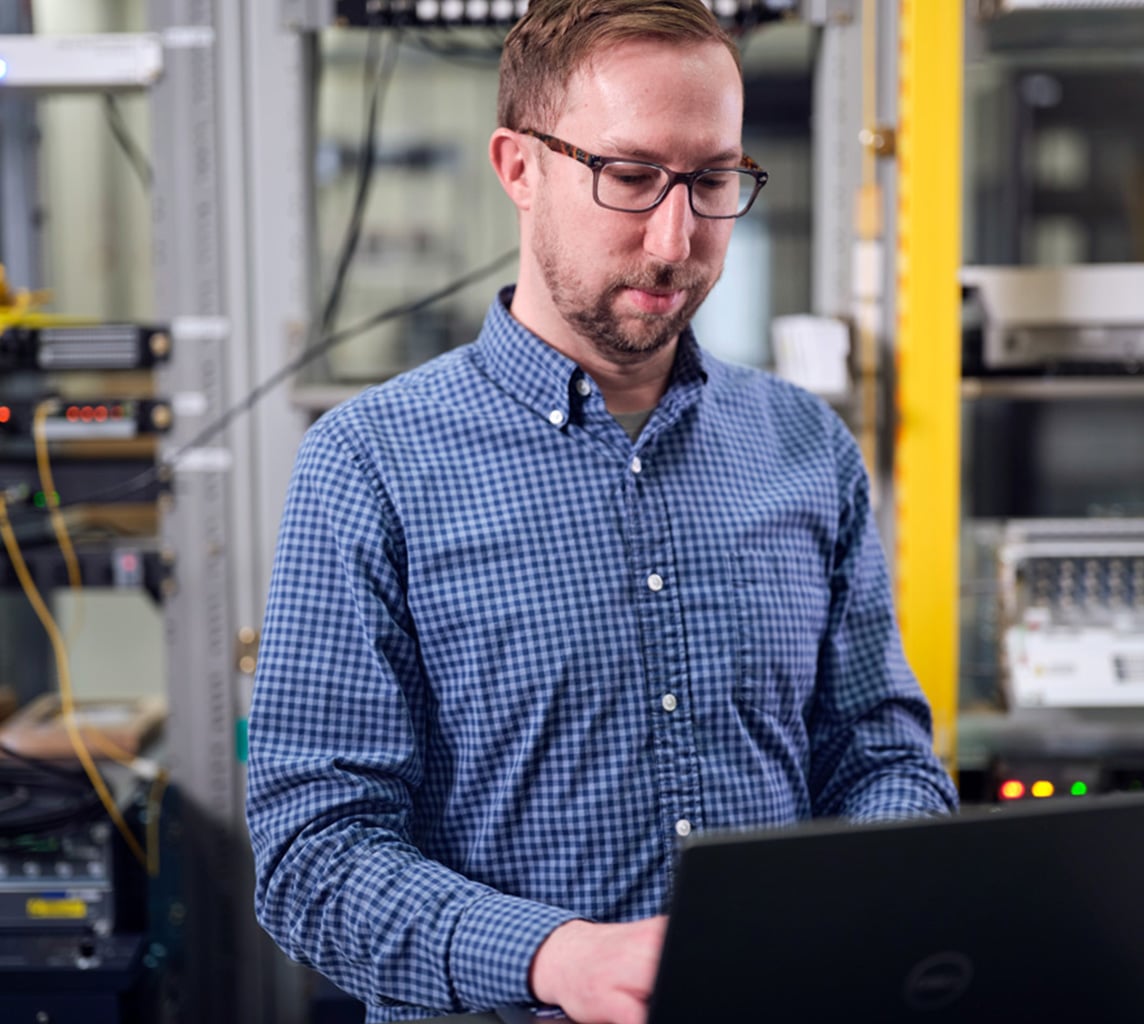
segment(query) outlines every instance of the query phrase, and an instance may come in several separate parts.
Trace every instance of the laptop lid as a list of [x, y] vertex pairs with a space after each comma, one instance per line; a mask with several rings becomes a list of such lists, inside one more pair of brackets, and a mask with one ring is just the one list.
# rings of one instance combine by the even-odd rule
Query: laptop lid
[[707, 1020], [934, 1022], [1064, 1020], [1144, 1020], [1144, 797], [1113, 795], [966, 810], [956, 817], [860, 826], [821, 821], [786, 829], [693, 837], [682, 849], [674, 899], [649, 1015], [649, 1024], [687, 1024]]

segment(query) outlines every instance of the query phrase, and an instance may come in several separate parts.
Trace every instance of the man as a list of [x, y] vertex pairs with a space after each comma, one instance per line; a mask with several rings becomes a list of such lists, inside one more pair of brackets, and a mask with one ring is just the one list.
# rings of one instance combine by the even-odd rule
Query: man
[[519, 282], [494, 300], [479, 340], [357, 398], [321, 419], [303, 442], [283, 519], [251, 717], [249, 817], [257, 861], [259, 918], [284, 949], [366, 1001], [374, 1022], [531, 1001], [560, 1005], [576, 1020], [639, 1024], [654, 976], [678, 838], [700, 829], [787, 823], [822, 814], [864, 820], [948, 811], [957, 795], [931, 751], [928, 708], [902, 657], [860, 456], [844, 425], [817, 399], [764, 373], [723, 365], [698, 349], [687, 323], [719, 276], [732, 227], [766, 178], [741, 151], [743, 89], [735, 49], [699, 0], [536, 0], [506, 41], [491, 163], [520, 216]]

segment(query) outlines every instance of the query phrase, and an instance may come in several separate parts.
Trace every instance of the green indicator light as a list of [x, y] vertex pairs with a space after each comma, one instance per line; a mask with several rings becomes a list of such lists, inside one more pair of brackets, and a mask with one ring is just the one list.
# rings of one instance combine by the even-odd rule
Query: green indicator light
[[43, 491], [36, 491], [33, 496], [33, 502], [36, 508], [46, 508], [46, 499]]
[[1070, 790], [1071, 795], [1076, 796], [1083, 796], [1087, 794], [1088, 788], [1085, 782], [1077, 780], [1073, 783]]

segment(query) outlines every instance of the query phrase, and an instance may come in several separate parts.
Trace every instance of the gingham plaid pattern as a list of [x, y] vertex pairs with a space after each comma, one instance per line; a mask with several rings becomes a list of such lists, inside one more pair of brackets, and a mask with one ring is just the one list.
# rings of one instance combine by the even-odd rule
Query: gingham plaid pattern
[[819, 399], [762, 372], [719, 363], [683, 335], [671, 385], [635, 444], [606, 410], [600, 392], [576, 365], [521, 327], [507, 312], [508, 290], [492, 305], [479, 340], [342, 404], [313, 426], [301, 447], [284, 514], [262, 639], [250, 726], [248, 816], [257, 862], [257, 915], [281, 946], [369, 1004], [369, 1021], [408, 1019], [528, 1000], [527, 972], [536, 947], [556, 925], [574, 916], [623, 921], [659, 912], [669, 900], [677, 835], [690, 830], [785, 824], [820, 814], [866, 820], [946, 811], [957, 803], [953, 786], [931, 751], [929, 711], [902, 654], [862, 463], [849, 431]]

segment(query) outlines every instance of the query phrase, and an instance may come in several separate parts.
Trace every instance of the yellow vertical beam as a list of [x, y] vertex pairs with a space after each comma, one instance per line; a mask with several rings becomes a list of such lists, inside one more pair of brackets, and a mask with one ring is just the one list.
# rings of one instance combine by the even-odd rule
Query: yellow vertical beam
[[896, 360], [897, 364], [897, 434], [894, 447], [894, 474], [897, 602], [906, 654], [933, 706], [936, 749], [951, 770], [955, 769], [958, 692], [957, 643], [959, 507], [959, 454], [960, 300], [963, 48], [963, 0], [900, 0]]

